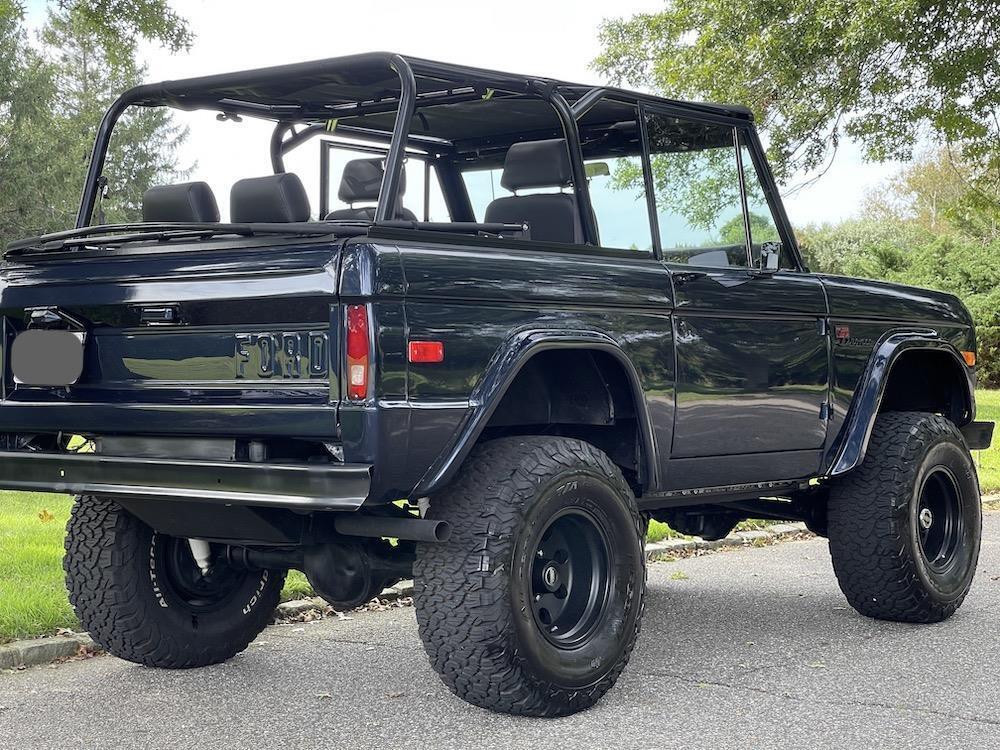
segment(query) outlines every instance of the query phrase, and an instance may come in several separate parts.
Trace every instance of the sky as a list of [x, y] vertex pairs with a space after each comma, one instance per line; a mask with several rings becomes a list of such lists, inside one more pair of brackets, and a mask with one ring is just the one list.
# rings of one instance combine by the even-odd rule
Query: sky
[[[350, 2], [303, 0], [281, 3], [270, 0], [170, 0], [175, 10], [188, 20], [197, 38], [189, 53], [174, 55], [149, 45], [142, 46], [150, 81], [180, 78], [378, 50], [387, 50], [426, 58], [586, 83], [606, 83], [589, 65], [600, 52], [598, 30], [602, 20], [661, 9], [663, 0], [621, 0], [612, 4], [604, 0], [509, 0], [486, 2], [445, 0]], [[857, 147], [849, 142], [842, 145], [831, 169], [816, 183], [785, 197], [786, 209], [793, 224], [835, 222], [855, 214], [866, 192], [899, 170], [900, 164], [865, 164]], [[258, 154], [224, 128], [201, 126], [203, 120], [191, 121], [190, 134], [178, 155], [182, 164], [198, 163], [200, 172], [214, 162], [237, 158], [262, 175], [268, 168], [266, 153]], [[42, 0], [28, 2], [32, 23], [41, 19]], [[216, 192], [223, 195], [228, 189], [216, 185]]]

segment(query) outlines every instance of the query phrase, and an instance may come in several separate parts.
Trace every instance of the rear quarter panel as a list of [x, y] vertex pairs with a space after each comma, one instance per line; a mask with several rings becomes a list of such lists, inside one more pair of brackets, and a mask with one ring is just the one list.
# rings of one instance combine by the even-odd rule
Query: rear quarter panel
[[[672, 301], [669, 278], [664, 267], [651, 257], [627, 253], [571, 252], [561, 248], [515, 249], [495, 243], [453, 244], [416, 239], [358, 243], [345, 252], [342, 298], [345, 304], [379, 290], [374, 305], [383, 371], [378, 392], [380, 439], [395, 445], [394, 475], [382, 477], [401, 491], [408, 490], [436, 459], [455, 444], [470, 413], [484, 378], [518, 334], [532, 330], [597, 332], [614, 339], [637, 369], [656, 444], [669, 449], [673, 414], [674, 353], [671, 320]], [[341, 409], [345, 449], [372, 455], [379, 438], [365, 439], [360, 421], [347, 404]], [[443, 340], [446, 360], [438, 364], [408, 364], [404, 349], [406, 340]], [[347, 276], [364, 277], [364, 268], [379, 269], [377, 282], [355, 285]]]

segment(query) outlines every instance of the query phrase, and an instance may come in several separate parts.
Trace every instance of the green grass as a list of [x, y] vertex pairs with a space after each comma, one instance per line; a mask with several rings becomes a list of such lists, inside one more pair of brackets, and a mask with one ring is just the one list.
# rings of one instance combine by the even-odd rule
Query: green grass
[[[1000, 431], [994, 438], [992, 446], [987, 450], [974, 452], [982, 493], [995, 493], [1000, 491]], [[977, 420], [986, 421], [1000, 422], [1000, 390], [981, 390], [976, 393], [977, 407]]]
[[[72, 628], [77, 626], [66, 597], [61, 566], [64, 530], [71, 504], [67, 496], [37, 493], [0, 492], [0, 643], [14, 639], [51, 633], [60, 628]], [[1000, 492], [1000, 434], [992, 448], [975, 454], [983, 493]], [[977, 393], [978, 419], [1000, 422], [1000, 389]], [[292, 571], [281, 598], [285, 600], [300, 598], [313, 593], [302, 573]], [[649, 542], [683, 537], [664, 523], [652, 521], [649, 527]], [[739, 525], [740, 530], [760, 528], [769, 522], [750, 519]]]
[[63, 535], [71, 504], [67, 496], [37, 493], [0, 492], [0, 641], [53, 632], [59, 628], [75, 627], [76, 622], [67, 600], [62, 573]]
[[[36, 493], [0, 492], [0, 643], [21, 638], [53, 633], [61, 628], [77, 628], [78, 624], [69, 605], [63, 581], [62, 561], [64, 532], [71, 506], [70, 498], [63, 495]], [[283, 600], [300, 598], [313, 593], [303, 574], [291, 571], [282, 596]]]

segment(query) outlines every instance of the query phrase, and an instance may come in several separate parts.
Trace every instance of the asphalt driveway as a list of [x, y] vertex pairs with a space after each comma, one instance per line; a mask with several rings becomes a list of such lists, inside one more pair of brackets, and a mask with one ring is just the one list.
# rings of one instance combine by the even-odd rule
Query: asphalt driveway
[[440, 748], [539, 748], [996, 747], [1000, 736], [1000, 513], [988, 514], [977, 581], [964, 607], [948, 623], [922, 627], [868, 621], [847, 608], [834, 580], [824, 540], [812, 540], [651, 565], [645, 625], [633, 660], [616, 689], [590, 712], [558, 720], [534, 720], [495, 715], [460, 702], [440, 684], [423, 657], [411, 608], [355, 614], [351, 619], [272, 627], [247, 652], [226, 665], [188, 672], [154, 671], [106, 657], [0, 675], [0, 748]]

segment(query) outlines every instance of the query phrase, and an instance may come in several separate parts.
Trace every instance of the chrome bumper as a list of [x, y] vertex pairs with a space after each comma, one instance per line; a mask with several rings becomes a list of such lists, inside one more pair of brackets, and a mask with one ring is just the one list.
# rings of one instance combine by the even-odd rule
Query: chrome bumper
[[13, 452], [0, 452], [0, 488], [129, 498], [193, 500], [222, 504], [324, 510], [357, 510], [368, 496], [371, 482], [371, 466], [358, 464], [310, 465], [122, 457], [92, 454], [68, 454]]

